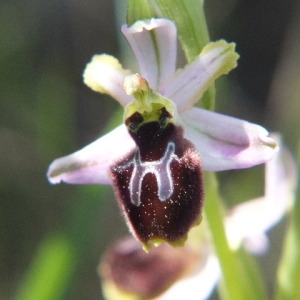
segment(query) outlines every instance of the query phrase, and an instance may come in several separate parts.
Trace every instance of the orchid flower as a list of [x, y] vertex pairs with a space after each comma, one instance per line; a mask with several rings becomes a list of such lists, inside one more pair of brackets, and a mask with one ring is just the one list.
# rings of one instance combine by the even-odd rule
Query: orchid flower
[[99, 267], [99, 272], [101, 277], [102, 289], [106, 300], [123, 299], [138, 300], [136, 299], [170, 300], [185, 299], [194, 300], [207, 299], [212, 292], [221, 275], [221, 272], [217, 257], [213, 252], [211, 245], [206, 241], [201, 243], [201, 247], [194, 247], [188, 244], [184, 247], [172, 247], [166, 244], [152, 250], [148, 253], [144, 252], [137, 241], [131, 236], [118, 240], [107, 252], [104, 256]]
[[[131, 231], [144, 245], [146, 250], [150, 243], [157, 245], [164, 241], [176, 244], [184, 243], [189, 228], [200, 223], [203, 198], [202, 170], [217, 171], [250, 167], [270, 160], [277, 150], [277, 143], [268, 136], [268, 132], [261, 126], [200, 108], [194, 106], [217, 77], [227, 73], [237, 65], [238, 56], [234, 50], [235, 45], [222, 40], [208, 44], [194, 61], [183, 68], [176, 70], [176, 50], [177, 36], [175, 24], [167, 19], [152, 19], [135, 22], [132, 26], [123, 25], [122, 31], [134, 53], [140, 69], [139, 75], [123, 68], [116, 58], [108, 55], [95, 55], [87, 66], [83, 75], [85, 83], [95, 91], [111, 95], [125, 108], [124, 123], [109, 133], [75, 153], [55, 160], [49, 167], [48, 176], [51, 183], [100, 184], [112, 184]], [[174, 225], [184, 221], [180, 231]], [[179, 207], [191, 200], [192, 204], [188, 204], [184, 209]], [[150, 220], [144, 220], [141, 214], [149, 216]], [[171, 231], [166, 234], [166, 227], [173, 227]], [[158, 200], [154, 206], [153, 197]], [[143, 210], [147, 205], [149, 210]], [[167, 213], [163, 215], [164, 208]]]
[[[107, 300], [124, 298], [124, 294], [131, 295], [128, 299], [139, 299], [144, 298], [156, 300], [171, 300], [182, 299], [197, 300], [208, 299], [219, 280], [221, 276], [220, 264], [211, 244], [209, 238], [205, 237], [206, 226], [202, 226], [200, 230], [196, 227], [184, 248], [174, 248], [167, 246], [156, 248], [148, 254], [144, 253], [133, 238], [119, 241], [115, 245], [102, 260], [101, 271], [103, 289]], [[231, 249], [236, 250], [243, 245], [248, 252], [254, 254], [260, 254], [266, 251], [267, 231], [279, 222], [292, 205], [295, 195], [297, 179], [296, 163], [287, 149], [282, 145], [272, 160], [266, 163], [265, 172], [265, 195], [258, 199], [253, 199], [240, 204], [229, 210], [225, 222], [225, 226]], [[280, 143], [278, 135], [273, 137]], [[137, 282], [132, 278], [138, 278]]]

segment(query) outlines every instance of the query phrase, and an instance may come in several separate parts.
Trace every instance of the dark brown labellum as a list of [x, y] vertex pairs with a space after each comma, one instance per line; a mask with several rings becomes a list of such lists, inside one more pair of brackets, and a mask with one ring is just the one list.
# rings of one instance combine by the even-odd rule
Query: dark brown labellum
[[[199, 155], [193, 145], [183, 137], [183, 129], [171, 123], [167, 123], [163, 120], [143, 123], [136, 112], [132, 117], [133, 120], [138, 120], [138, 124], [128, 121], [129, 131], [137, 146], [136, 150], [125, 158], [118, 162], [111, 168], [113, 181], [117, 198], [131, 230], [134, 235], [148, 248], [151, 243], [158, 244], [165, 241], [171, 244], [180, 244], [186, 239], [189, 229], [200, 222], [204, 195], [202, 173]], [[162, 110], [162, 115], [166, 113]], [[135, 130], [130, 130], [131, 126]]]
[[132, 295], [132, 299], [152, 299], [158, 296], [168, 289], [174, 283], [185, 275], [199, 270], [199, 266], [204, 263], [206, 258], [201, 249], [195, 249], [191, 247], [174, 248], [166, 244], [154, 249], [149, 253], [145, 253], [142, 249], [140, 244], [136, 240], [131, 237], [126, 237], [114, 244], [107, 252], [103, 258], [99, 269], [104, 287], [104, 291], [108, 291], [113, 285], [120, 293], [119, 297], [115, 296], [115, 299], [129, 299], [123, 294]]

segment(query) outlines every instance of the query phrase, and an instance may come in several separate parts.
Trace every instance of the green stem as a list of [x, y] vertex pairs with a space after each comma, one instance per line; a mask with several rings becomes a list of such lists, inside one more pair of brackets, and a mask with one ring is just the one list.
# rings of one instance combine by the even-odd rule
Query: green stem
[[[285, 243], [286, 246], [284, 250], [278, 271], [277, 278], [277, 283], [276, 300], [293, 300], [300, 299], [300, 278], [299, 274], [300, 266], [300, 203], [300, 180], [299, 178], [298, 187], [298, 191], [296, 195], [296, 200], [293, 209]], [[300, 144], [299, 142], [298, 159], [298, 169], [300, 173]]]
[[150, 19], [154, 17], [154, 12], [151, 6], [149, 5], [148, 0], [129, 0], [128, 4], [127, 13], [127, 24], [130, 26], [134, 23], [139, 20], [148, 19]]
[[218, 187], [216, 178], [213, 173], [206, 173], [205, 177], [206, 181], [206, 197], [205, 214], [208, 222], [216, 252], [220, 262], [223, 276], [222, 275], [221, 298], [231, 300], [266, 299], [266, 293], [262, 284], [259, 273], [245, 252], [233, 252], [229, 247], [225, 231], [222, 201], [218, 192]]

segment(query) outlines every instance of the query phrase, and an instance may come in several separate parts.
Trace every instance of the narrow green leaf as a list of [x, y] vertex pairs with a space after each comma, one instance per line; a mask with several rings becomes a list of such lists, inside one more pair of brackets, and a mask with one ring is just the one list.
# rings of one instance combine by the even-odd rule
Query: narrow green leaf
[[181, 41], [183, 49], [189, 62], [193, 61], [199, 54], [201, 50], [210, 40], [207, 27], [202, 4], [200, 0], [154, 0], [159, 9], [164, 17], [166, 17], [172, 20], [177, 24], [178, 30], [179, 40]]
[[56, 235], [51, 237], [46, 238], [41, 244], [35, 259], [29, 270], [25, 280], [19, 290], [15, 300], [27, 300], [40, 299], [47, 300], [60, 299], [65, 290], [70, 278], [73, 273], [74, 263], [74, 253], [70, 244], [66, 238], [60, 235]]
[[129, 26], [136, 22], [136, 21], [146, 19], [150, 19], [154, 17], [154, 12], [151, 6], [149, 5], [148, 0], [129, 0], [128, 4], [127, 15], [127, 23]]
[[[284, 245], [286, 245], [283, 253], [278, 271], [277, 278], [277, 283], [276, 300], [296, 300], [300, 299], [300, 278], [299, 274], [300, 266], [300, 203], [300, 181], [298, 178], [298, 191], [296, 195], [295, 202], [293, 209], [287, 233], [286, 240]], [[298, 167], [300, 173], [300, 145], [299, 143]]]
[[235, 253], [235, 257], [239, 259], [241, 277], [243, 275], [245, 288], [252, 298], [253, 299], [268, 299], [268, 297], [265, 285], [257, 264], [254, 258], [247, 253], [244, 249], [241, 249]]
[[[162, 16], [172, 20], [177, 24], [178, 36], [185, 54], [188, 62], [193, 61], [200, 53], [202, 49], [210, 40], [208, 30], [204, 13], [202, 1], [196, 0], [153, 0], [155, 7], [158, 10]], [[203, 96], [200, 103], [201, 107], [211, 110], [214, 110], [215, 92], [215, 88], [213, 84]]]
[[222, 299], [231, 300], [239, 300], [266, 299], [266, 294], [261, 283], [260, 276], [256, 268], [244, 252], [233, 252], [229, 247], [226, 236], [223, 221], [224, 220], [222, 202], [219, 195], [217, 181], [213, 173], [206, 173], [206, 197], [205, 214], [211, 231], [215, 249], [221, 265], [223, 277], [222, 278], [222, 283], [220, 287], [220, 291]]

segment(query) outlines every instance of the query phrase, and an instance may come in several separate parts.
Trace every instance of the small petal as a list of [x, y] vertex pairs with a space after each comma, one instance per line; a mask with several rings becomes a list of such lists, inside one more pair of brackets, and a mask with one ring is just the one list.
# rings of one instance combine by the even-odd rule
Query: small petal
[[269, 248], [269, 240], [266, 234], [264, 233], [258, 233], [258, 234], [254, 236], [250, 236], [243, 239], [243, 244], [245, 248], [248, 252], [253, 254], [256, 255], [261, 255], [265, 253]]
[[226, 220], [226, 230], [229, 243], [232, 249], [236, 250], [240, 247], [243, 242], [245, 246], [249, 246], [248, 251], [252, 253], [259, 254], [265, 252], [267, 249], [268, 244], [264, 233], [265, 227], [265, 220], [269, 214], [269, 209], [273, 209], [268, 206], [268, 205], [264, 200], [264, 198], [257, 199], [245, 202], [235, 207], [230, 211]]
[[272, 158], [274, 154], [278, 149], [276, 142], [272, 138], [268, 137], [268, 132], [261, 126], [238, 119], [199, 108], [194, 108], [184, 112], [181, 115], [185, 130], [185, 137], [192, 142], [200, 153], [204, 170], [217, 171], [242, 168], [247, 168], [259, 164], [264, 163]]
[[235, 43], [228, 43], [221, 39], [220, 41], [211, 43], [206, 46], [197, 59], [183, 69], [179, 70], [167, 81], [159, 89], [160, 93], [166, 97], [172, 99], [177, 105], [179, 113], [180, 112], [190, 108], [201, 98], [203, 94], [212, 82], [221, 75], [226, 74], [231, 70], [237, 66], [237, 60], [239, 57], [235, 50]]
[[111, 184], [111, 180], [109, 173], [110, 168], [114, 161], [125, 155], [134, 149], [135, 145], [126, 128], [125, 125], [121, 125], [109, 133], [80, 150], [72, 154], [54, 160], [50, 166], [47, 173], [49, 181], [54, 184], [62, 182], [77, 184]]
[[152, 89], [157, 90], [158, 84], [175, 72], [177, 44], [176, 43], [176, 27], [172, 21], [165, 19], [152, 19], [148, 20], [138, 21], [130, 27], [126, 25], [122, 26], [122, 31], [133, 51], [138, 62], [142, 76], [147, 80]]
[[209, 299], [209, 298], [217, 283], [221, 275], [221, 271], [218, 259], [214, 254], [209, 254], [206, 261], [204, 265], [202, 265], [200, 270], [194, 274], [181, 280], [176, 283], [167, 291], [159, 297], [158, 297], [153, 300], [166, 300], [183, 299], [194, 300]]
[[[266, 164], [266, 172], [265, 193], [265, 197], [272, 201], [276, 198], [276, 206], [287, 205], [291, 205], [291, 204], [297, 184], [297, 164], [293, 156], [285, 146], [281, 144], [281, 140], [279, 135], [272, 133], [271, 136], [275, 140], [277, 141], [280, 147], [280, 151], [274, 156], [273, 160]], [[283, 201], [283, 198], [290, 200], [288, 201]]]
[[123, 82], [126, 75], [130, 74], [130, 71], [124, 69], [117, 59], [109, 55], [104, 54], [100, 55], [94, 55], [90, 63], [88, 63], [84, 72], [83, 76], [85, 84], [93, 90], [97, 92], [104, 93], [110, 95], [114, 98], [124, 107], [132, 100], [132, 97], [126, 94], [123, 89]]
[[[230, 243], [233, 248], [238, 248], [242, 242], [243, 242], [248, 251], [253, 252], [257, 254], [262, 253], [266, 250], [267, 245], [266, 236], [267, 231], [277, 224], [290, 207], [294, 198], [297, 180], [296, 163], [292, 156], [284, 146], [280, 146], [280, 151], [276, 153], [273, 159], [266, 163], [265, 195], [264, 197], [243, 203], [232, 209], [226, 221], [226, 229]], [[280, 142], [279, 138], [275, 136], [279, 144]]]

